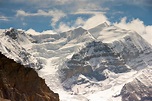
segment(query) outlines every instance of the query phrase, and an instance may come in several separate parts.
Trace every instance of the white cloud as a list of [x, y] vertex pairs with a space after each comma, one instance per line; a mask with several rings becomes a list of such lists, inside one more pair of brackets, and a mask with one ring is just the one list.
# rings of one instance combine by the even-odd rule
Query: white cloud
[[79, 17], [78, 17], [75, 22], [75, 26], [79, 26], [84, 25], [85, 21], [83, 18]]
[[127, 18], [128, 17], [123, 17], [125, 18], [122, 18], [120, 22], [118, 22], [114, 23], [114, 25], [119, 27], [122, 28], [131, 30], [135, 31], [140, 34], [141, 34], [145, 33], [146, 29], [145, 31], [145, 26], [143, 22], [144, 21], [142, 21], [138, 19], [133, 19], [132, 21], [128, 22], [126, 22]]
[[89, 29], [94, 27], [100, 24], [105, 22], [109, 24], [110, 26], [110, 22], [109, 22], [107, 17], [102, 13], [98, 13], [100, 14], [96, 14], [92, 17], [88, 19], [85, 23], [83, 27], [86, 29]]
[[43, 34], [55, 34], [57, 33], [52, 30], [46, 30], [40, 33]]
[[57, 22], [62, 18], [66, 16], [67, 15], [63, 12], [59, 10], [55, 10], [54, 12], [49, 12], [51, 13], [53, 18], [52, 18], [51, 22], [52, 21], [51, 23], [53, 23], [50, 25], [55, 26], [56, 25], [56, 21]]
[[145, 23], [144, 22], [138, 19], [133, 19], [132, 21], [128, 22], [126, 22], [127, 18], [128, 17], [123, 17], [125, 18], [122, 18], [120, 22], [118, 22], [114, 23], [114, 25], [124, 29], [131, 30], [135, 31], [150, 43], [152, 44], [152, 39], [151, 41], [152, 37], [152, 25], [147, 26], [143, 24]]
[[146, 28], [146, 34], [143, 35], [144, 38], [150, 43], [151, 43], [152, 46], [152, 25], [150, 26], [146, 26], [145, 30]]
[[28, 29], [25, 33], [32, 35], [38, 35], [42, 33], [37, 32], [33, 29]]
[[[106, 12], [96, 11], [92, 11], [80, 9], [75, 12], [71, 14], [89, 14], [91, 15], [102, 14], [100, 13], [104, 14]], [[107, 9], [108, 9], [108, 8], [107, 7]]]
[[[152, 25], [150, 26], [151, 25], [147, 26], [146, 27], [146, 32], [147, 34], [151, 34], [152, 36]], [[151, 39], [152, 39], [152, 38], [151, 37]]]
[[[84, 25], [85, 21], [83, 18], [79, 17], [73, 22], [60, 22], [58, 26], [55, 30], [55, 31], [60, 32], [64, 32], [70, 30], [71, 30], [77, 27], [82, 26]], [[70, 26], [71, 25], [73, 26]]]
[[1, 15], [0, 16], [0, 20], [5, 21], [9, 21], [8, 17]]
[[79, 26], [83, 26], [83, 28], [88, 29], [89, 29], [98, 25], [102, 23], [106, 22], [110, 25], [111, 24], [113, 25], [121, 28], [124, 29], [135, 31], [150, 43], [152, 44], [152, 25], [147, 26], [143, 24], [145, 23], [137, 18], [138, 19], [135, 19], [131, 20], [133, 21], [127, 22], [127, 17], [122, 18], [120, 22], [116, 22], [112, 24], [112, 23], [109, 22], [107, 17], [102, 13], [96, 13], [95, 15], [86, 20], [85, 20], [80, 17], [78, 17], [73, 25], [74, 26], [69, 26], [70, 24], [65, 23], [61, 22], [59, 25], [58, 29], [55, 30], [58, 32], [62, 32], [70, 30], [75, 28]]
[[22, 25], [25, 26], [28, 24], [24, 22], [23, 21]]
[[[110, 22], [109, 22], [107, 17], [102, 13], [96, 13], [96, 14], [89, 18], [87, 20], [80, 17], [77, 18], [74, 23], [66, 22], [60, 22], [58, 28], [55, 30], [58, 32], [62, 32], [70, 30], [75, 28], [81, 26], [86, 29], [89, 29], [94, 27], [105, 22], [109, 24], [110, 26]], [[70, 26], [71, 25], [73, 26]]]
[[30, 8], [32, 5], [32, 8], [37, 9], [55, 9], [53, 8], [58, 9], [63, 9], [61, 10], [65, 11], [69, 13], [72, 13], [77, 11], [80, 10], [93, 11], [97, 10], [97, 11], [101, 10], [99, 11], [106, 11], [110, 9], [106, 7], [103, 8], [102, 5], [105, 3], [103, 2], [112, 1], [110, 0], [92, 0], [94, 1], [90, 0], [25, 0], [27, 1], [23, 0], [13, 0], [12, 2], [25, 4], [29, 6]]
[[31, 15], [22, 10], [17, 10], [16, 16], [28, 16]]
[[52, 30], [47, 30], [40, 32], [38, 32], [31, 28], [32, 29], [28, 29], [28, 30], [24, 32], [31, 35], [35, 35], [46, 34], [55, 34], [57, 33]]
[[127, 4], [136, 5], [152, 5], [152, 1], [150, 0], [14, 0], [10, 2], [20, 3], [27, 4], [25, 5], [31, 6], [38, 9], [39, 7], [39, 9], [46, 8], [50, 8], [50, 9], [54, 8], [59, 9], [57, 8], [62, 7], [65, 11], [65, 9], [69, 12], [77, 11], [77, 10], [81, 9], [90, 11], [91, 10], [101, 10], [103, 11], [108, 9], [102, 8], [104, 5], [104, 3], [112, 4], [115, 3], [119, 4], [123, 2], [123, 3]]
[[70, 26], [65, 23], [61, 22], [60, 21], [58, 28], [55, 30], [58, 32], [64, 32], [72, 29], [74, 28]]
[[21, 17], [34, 16], [39, 16], [52, 17], [51, 21], [51, 25], [54, 26], [56, 25], [56, 21], [57, 22], [63, 17], [67, 15], [63, 12], [63, 11], [55, 9], [55, 10], [44, 11], [44, 10], [39, 9], [37, 12], [33, 13], [26, 12], [23, 10], [17, 10], [16, 15], [17, 17]]

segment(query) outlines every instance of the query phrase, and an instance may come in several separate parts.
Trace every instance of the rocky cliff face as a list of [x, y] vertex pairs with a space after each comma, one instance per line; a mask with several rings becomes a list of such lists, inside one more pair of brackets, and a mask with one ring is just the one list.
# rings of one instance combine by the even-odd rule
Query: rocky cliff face
[[[87, 84], [86, 80], [82, 80], [80, 77], [81, 74], [88, 78], [92, 80], [94, 79], [98, 81], [102, 81], [110, 79], [110, 75], [115, 75], [113, 76], [119, 75], [122, 73], [126, 73], [130, 71], [131, 70], [136, 71], [140, 71], [140, 70], [149, 66], [152, 66], [152, 57], [151, 59], [152, 53], [152, 46], [148, 43], [139, 35], [135, 32], [124, 30], [114, 27], [110, 27], [105, 29], [99, 33], [96, 32], [92, 34], [97, 40], [86, 43], [83, 48], [80, 49], [79, 52], [75, 52], [69, 60], [67, 60], [65, 64], [66, 64], [67, 68], [62, 69], [62, 83], [65, 88], [72, 89], [73, 85], [77, 85], [78, 85], [80, 81], [79, 79], [81, 79], [81, 81], [86, 81], [81, 83], [86, 84]], [[76, 79], [73, 82], [72, 79]], [[70, 87], [69, 85], [72, 85], [71, 88]]]
[[73, 55], [71, 59], [67, 63], [68, 69], [64, 69], [65, 77], [66, 79], [72, 77], [74, 75], [78, 74], [82, 74], [86, 76], [88, 76], [92, 78], [96, 78], [98, 80], [102, 80], [106, 79], [106, 76], [103, 71], [106, 69], [108, 69], [108, 70], [116, 73], [120, 73], [129, 71], [129, 67], [128, 69], [125, 65], [125, 62], [123, 58], [121, 58], [120, 54], [116, 53], [114, 53], [114, 51], [109, 48], [107, 44], [101, 42], [97, 42], [93, 41], [94, 42], [87, 43], [89, 44], [78, 53]]
[[152, 101], [152, 69], [149, 69], [142, 71], [140, 75], [136, 77], [133, 81], [126, 84], [124, 86], [121, 91], [122, 99], [122, 101]]
[[46, 85], [44, 80], [40, 78], [36, 72], [31, 68], [26, 68], [18, 63], [17, 63], [12, 60], [7, 58], [2, 54], [0, 52], [0, 101], [6, 99], [13, 101], [59, 101], [59, 97], [58, 94], [53, 93]]
[[117, 53], [121, 54], [121, 55], [125, 61], [127, 65], [131, 67], [132, 69], [137, 70], [144, 69], [142, 68], [147, 67], [147, 65], [151, 66], [152, 64], [152, 58], [151, 60], [152, 52], [152, 46], [145, 41], [147, 40], [144, 40], [141, 36], [134, 32], [133, 34], [133, 32], [129, 32], [128, 35], [127, 35], [122, 39], [112, 42], [114, 43], [109, 44], [109, 48], [110, 46], [112, 50], [113, 49], [115, 53]]
[[[102, 36], [100, 40], [101, 41], [93, 41], [89, 43], [87, 43], [85, 47], [81, 49], [78, 53], [74, 54], [71, 59], [67, 61], [67, 68], [63, 69], [63, 70], [65, 74], [65, 79], [69, 78], [76, 74], [83, 74], [83, 75], [95, 78], [98, 80], [103, 80], [106, 78], [104, 73], [103, 73], [105, 69], [107, 69], [112, 72], [117, 73], [122, 73], [130, 71], [131, 69], [135, 70], [139, 70], [145, 68], [143, 67], [151, 66], [152, 64], [152, 58], [151, 60], [152, 52], [152, 46], [146, 42], [143, 38], [136, 33], [134, 32], [124, 31], [126, 32], [123, 32], [121, 38], [118, 32], [116, 32], [114, 33], [117, 34], [113, 37], [117, 37], [115, 38], [112, 37], [114, 36], [110, 36], [105, 34], [101, 35]], [[117, 30], [112, 28], [109, 30]], [[109, 32], [108, 28], [107, 31], [108, 32]], [[106, 37], [105, 39], [104, 41], [104, 37]], [[109, 39], [110, 40], [112, 41], [109, 42]]]

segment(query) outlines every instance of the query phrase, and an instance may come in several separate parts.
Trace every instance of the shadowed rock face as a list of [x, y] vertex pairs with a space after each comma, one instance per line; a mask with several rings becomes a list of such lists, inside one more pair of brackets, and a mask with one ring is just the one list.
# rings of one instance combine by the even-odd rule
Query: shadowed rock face
[[143, 69], [143, 68], [149, 66], [147, 65], [152, 66], [152, 46], [148, 43], [140, 36], [136, 33], [128, 33], [130, 34], [126, 34], [126, 36], [123, 36], [123, 38], [116, 40], [110, 43], [106, 43], [99, 41], [93, 41], [89, 43], [77, 53], [73, 55], [71, 59], [68, 60], [66, 64], [67, 66], [67, 68], [63, 69], [63, 74], [66, 76], [61, 78], [63, 78], [63, 81], [67, 79], [73, 77], [71, 76], [82, 74], [89, 77], [94, 78], [99, 81], [101, 80], [105, 80], [107, 77], [104, 72], [104, 70], [108, 69], [111, 72], [113, 72], [117, 74], [119, 73], [123, 73], [128, 72], [133, 69], [134, 70], [138, 70], [136, 71]]
[[63, 80], [72, 77], [73, 75], [82, 74], [89, 77], [94, 78], [96, 78], [96, 80], [102, 80], [106, 79], [106, 77], [104, 73], [102, 72], [106, 69], [115, 73], [121, 73], [129, 71], [129, 69], [125, 66], [125, 62], [120, 56], [120, 54], [117, 54], [113, 52], [114, 51], [110, 49], [107, 44], [100, 42], [95, 42], [95, 41], [88, 43], [88, 44], [85, 48], [81, 49], [79, 53], [73, 55], [71, 59], [67, 63], [67, 67], [69, 68], [63, 69], [63, 71], [65, 74], [65, 78], [63, 78]]
[[53, 93], [47, 86], [45, 83], [45, 81], [39, 77], [37, 73], [31, 68], [26, 68], [23, 66], [17, 63], [12, 60], [7, 58], [3, 55], [0, 52], [0, 101], [5, 101], [4, 99], [9, 99], [7, 101], [11, 100], [12, 101], [59, 101], [59, 97], [58, 94]]
[[121, 91], [122, 99], [122, 101], [152, 101], [152, 69], [148, 69], [146, 70], [131, 82], [128, 83], [124, 85], [124, 86]]

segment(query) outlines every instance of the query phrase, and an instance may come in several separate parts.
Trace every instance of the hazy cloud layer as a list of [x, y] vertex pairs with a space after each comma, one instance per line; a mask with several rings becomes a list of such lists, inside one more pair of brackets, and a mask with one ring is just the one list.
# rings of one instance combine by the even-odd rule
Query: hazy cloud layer
[[102, 23], [107, 22], [110, 26], [110, 21], [109, 23], [108, 19], [104, 14], [100, 13], [101, 14], [96, 14], [92, 17], [87, 20], [84, 24], [83, 27], [87, 29], [93, 28], [94, 27]]
[[152, 37], [152, 25], [147, 25], [149, 26], [144, 25], [144, 22], [138, 19], [134, 19], [129, 22], [126, 22], [127, 18], [128, 17], [123, 17], [125, 18], [122, 18], [120, 22], [118, 22], [114, 23], [114, 25], [124, 29], [131, 30], [135, 31], [150, 43], [152, 44], [152, 39], [151, 41]]
[[0, 20], [5, 21], [9, 21], [8, 17], [1, 15], [0, 16]]
[[66, 15], [63, 11], [55, 9], [56, 10], [53, 10], [45, 11], [40, 9], [36, 12], [35, 13], [27, 12], [23, 11], [25, 10], [17, 10], [16, 15], [17, 17], [21, 17], [34, 16], [38, 16], [51, 17], [51, 25], [54, 26], [56, 25], [56, 21], [57, 22], [63, 17]]

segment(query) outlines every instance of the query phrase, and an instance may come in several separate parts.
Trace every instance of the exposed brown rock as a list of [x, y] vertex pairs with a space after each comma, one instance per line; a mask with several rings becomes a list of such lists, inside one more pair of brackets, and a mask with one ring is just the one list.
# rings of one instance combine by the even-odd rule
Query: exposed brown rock
[[0, 101], [11, 101], [6, 99], [1, 98], [0, 97]]
[[13, 101], [59, 101], [59, 96], [50, 90], [45, 83], [45, 81], [41, 78], [38, 75], [32, 68], [26, 68], [18, 63], [14, 62], [13, 60], [9, 59], [0, 53], [0, 98], [1, 98], [0, 101], [1, 101], [1, 99], [7, 99]]

